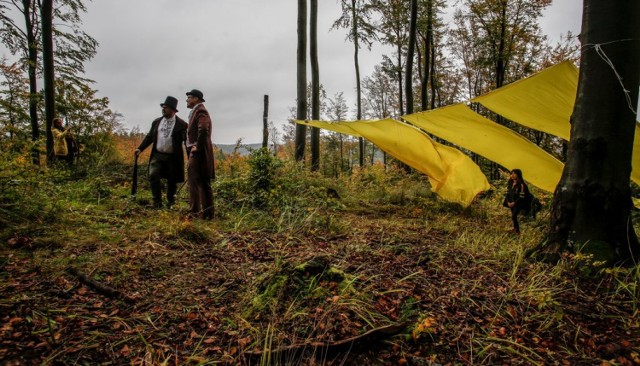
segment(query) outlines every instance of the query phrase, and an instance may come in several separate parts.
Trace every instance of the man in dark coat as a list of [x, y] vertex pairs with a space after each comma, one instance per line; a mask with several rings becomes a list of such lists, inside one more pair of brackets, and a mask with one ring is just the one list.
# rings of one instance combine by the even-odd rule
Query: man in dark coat
[[211, 139], [212, 131], [212, 121], [208, 112], [202, 103], [205, 102], [202, 91], [194, 89], [186, 93], [187, 97], [186, 103], [188, 108], [193, 110], [190, 112], [187, 133], [187, 149], [189, 157], [188, 169], [190, 213], [191, 218], [200, 217], [205, 220], [212, 220], [214, 215], [213, 198], [213, 192], [210, 183], [211, 180], [215, 178], [213, 147]]
[[148, 176], [153, 199], [154, 208], [162, 208], [162, 184], [161, 179], [167, 179], [167, 207], [170, 208], [175, 203], [177, 184], [184, 181], [184, 147], [186, 139], [187, 122], [176, 116], [178, 100], [172, 96], [168, 96], [164, 103], [159, 104], [162, 108], [162, 117], [153, 120], [150, 131], [135, 151], [136, 157], [149, 145], [153, 144], [149, 164], [149, 172]]

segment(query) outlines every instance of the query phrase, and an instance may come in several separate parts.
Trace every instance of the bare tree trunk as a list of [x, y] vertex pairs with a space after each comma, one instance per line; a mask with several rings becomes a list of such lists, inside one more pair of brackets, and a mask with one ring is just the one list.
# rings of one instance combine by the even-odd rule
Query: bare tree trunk
[[[268, 129], [268, 119], [269, 101], [269, 97], [268, 95], [264, 95], [264, 99], [263, 120], [263, 136], [262, 147], [267, 149], [268, 145], [269, 132]], [[274, 151], [275, 153], [275, 148]]]
[[414, 105], [413, 90], [413, 65], [415, 53], [415, 49], [417, 26], [417, 0], [411, 0], [410, 23], [408, 47], [407, 57], [406, 61], [405, 82], [406, 108], [406, 114], [412, 114], [414, 110], [413, 105]]
[[[358, 18], [356, 12], [357, 0], [352, 0], [352, 4], [351, 8], [352, 12], [352, 34], [354, 45], [354, 59], [356, 78], [357, 107], [357, 120], [362, 120], [362, 108], [361, 101], [362, 97], [359, 62], [359, 53], [358, 30]], [[365, 153], [364, 148], [364, 139], [361, 137], [358, 138], [359, 154], [359, 163], [362, 168], [364, 165], [364, 157]]]
[[496, 89], [502, 87], [504, 83], [505, 73], [506, 72], [504, 63], [505, 53], [506, 21], [507, 23], [506, 14], [507, 2], [504, 2], [502, 6], [501, 20], [500, 29], [500, 37], [496, 62]]
[[[319, 70], [317, 44], [317, 26], [318, 4], [318, 0], [311, 0], [310, 25], [310, 52], [312, 75], [312, 120], [320, 120], [320, 93]], [[312, 127], [311, 134], [311, 170], [316, 172], [319, 168], [320, 160], [320, 130], [316, 127]]]
[[426, 36], [424, 40], [424, 57], [423, 74], [421, 80], [421, 102], [422, 110], [428, 110], [428, 83], [430, 78], [431, 58], [431, 52], [433, 32], [433, 0], [427, 0], [427, 25]]
[[[408, 45], [408, 50], [406, 58], [405, 83], [406, 109], [406, 114], [412, 114], [414, 111], [413, 84], [413, 63], [415, 54], [415, 50], [417, 27], [417, 0], [411, 0], [409, 36]], [[400, 165], [407, 173], [411, 173], [411, 166], [401, 162]], [[400, 100], [402, 104], [402, 93], [400, 90]], [[400, 73], [400, 88], [401, 86], [401, 71]], [[398, 57], [398, 61], [400, 62], [400, 57]]]
[[612, 263], [637, 261], [639, 251], [638, 240], [631, 221], [632, 206], [630, 188], [631, 159], [636, 117], [635, 103], [638, 99], [638, 86], [640, 82], [640, 71], [637, 62], [629, 62], [640, 59], [640, 22], [640, 3], [636, 0], [623, 0], [612, 2], [597, 0], [584, 0], [581, 40], [583, 45], [577, 96], [572, 118], [571, 136], [565, 168], [555, 192], [551, 215], [551, 224], [546, 243], [539, 246], [548, 259], [557, 259], [560, 251], [583, 252], [593, 254], [595, 260]]
[[398, 64], [397, 68], [398, 88], [398, 93], [399, 109], [400, 115], [404, 115], [405, 113], [404, 109], [403, 92], [402, 72], [401, 55], [401, 51], [402, 49], [400, 44], [398, 44], [397, 47], [397, 54], [398, 52], [397, 59]]
[[45, 111], [45, 121], [47, 141], [46, 140], [47, 159], [48, 163], [52, 163], [54, 158], [53, 145], [53, 136], [51, 130], [53, 120], [55, 117], [55, 95], [54, 80], [55, 76], [54, 71], [53, 38], [53, 29], [52, 25], [53, 11], [53, 0], [42, 0], [41, 11], [42, 30], [43, 64], [44, 93]]
[[[298, 0], [298, 8], [297, 31], [298, 36], [297, 55], [297, 111], [296, 118], [299, 120], [307, 120], [307, 89], [306, 62], [307, 34], [306, 32], [307, 0]], [[295, 151], [295, 157], [296, 161], [303, 161], [304, 159], [306, 140], [306, 126], [301, 124], [296, 124]]]
[[[431, 83], [430, 82], [431, 88], [431, 109], [435, 109], [436, 107], [436, 99], [437, 85], [435, 71], [435, 48], [432, 44], [431, 49], [431, 63], [430, 67], [431, 69], [430, 73]], [[432, 42], [433, 44], [433, 39], [432, 37]]]
[[[27, 36], [27, 47], [29, 88], [30, 92], [29, 97], [29, 110], [31, 129], [31, 133], [32, 141], [37, 141], [40, 136], [39, 132], [38, 109], [37, 105], [38, 101], [37, 74], [37, 42], [34, 30], [35, 25], [32, 21], [32, 0], [22, 0], [24, 14], [25, 25]], [[32, 160], [33, 164], [38, 165], [40, 164], [39, 153], [36, 147], [32, 152]]]
[[343, 144], [344, 146], [344, 135], [342, 134], [339, 135], [340, 156], [340, 164], [341, 172], [344, 172], [345, 170], [344, 159], [344, 149]]

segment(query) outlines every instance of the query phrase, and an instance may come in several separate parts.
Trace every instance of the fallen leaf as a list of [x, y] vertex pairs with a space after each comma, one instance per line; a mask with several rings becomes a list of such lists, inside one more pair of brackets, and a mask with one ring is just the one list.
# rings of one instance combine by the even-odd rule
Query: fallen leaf
[[121, 354], [126, 357], [127, 356], [132, 352], [128, 346], [129, 345], [124, 345], [124, 347], [120, 350], [120, 354]]

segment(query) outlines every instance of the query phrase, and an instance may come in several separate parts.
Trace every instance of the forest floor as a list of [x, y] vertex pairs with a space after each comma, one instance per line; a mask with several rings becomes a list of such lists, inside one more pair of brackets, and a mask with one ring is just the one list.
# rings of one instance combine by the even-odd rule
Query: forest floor
[[182, 201], [176, 210], [154, 210], [123, 195], [90, 205], [76, 202], [57, 211], [56, 219], [46, 218], [2, 227], [0, 249], [0, 365], [223, 365], [459, 365], [463, 364], [548, 365], [640, 365], [640, 327], [637, 268], [602, 271], [597, 275], [585, 274], [585, 258], [566, 257], [556, 266], [523, 259], [523, 251], [541, 240], [549, 213], [524, 221], [522, 236], [508, 234], [509, 218], [496, 197], [479, 203], [471, 210], [454, 210], [435, 205], [374, 204], [351, 201], [331, 207], [308, 208], [295, 225], [284, 223], [295, 213], [282, 210], [269, 212], [271, 225], [252, 225], [253, 214], [240, 209], [232, 215], [219, 210], [214, 222], [186, 221]]

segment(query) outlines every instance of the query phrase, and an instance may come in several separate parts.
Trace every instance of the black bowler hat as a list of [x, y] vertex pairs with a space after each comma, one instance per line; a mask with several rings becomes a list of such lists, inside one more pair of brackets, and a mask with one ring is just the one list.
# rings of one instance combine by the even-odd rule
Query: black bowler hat
[[178, 100], [174, 97], [170, 96], [167, 96], [165, 102], [160, 104], [161, 108], [162, 107], [166, 106], [171, 108], [175, 111], [178, 112], [177, 108]]
[[200, 101], [205, 102], [204, 97], [203, 99], [203, 94], [200, 90], [194, 89], [193, 89], [185, 94], [188, 95], [186, 96], [191, 95], [197, 97]]

